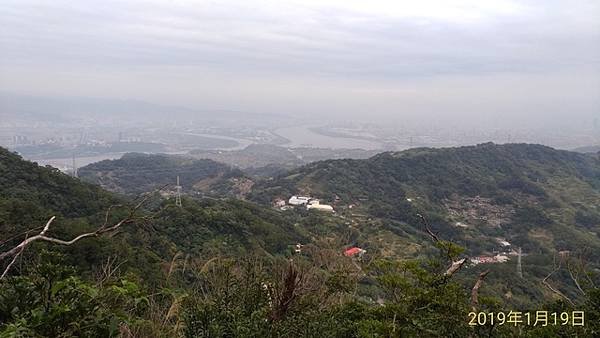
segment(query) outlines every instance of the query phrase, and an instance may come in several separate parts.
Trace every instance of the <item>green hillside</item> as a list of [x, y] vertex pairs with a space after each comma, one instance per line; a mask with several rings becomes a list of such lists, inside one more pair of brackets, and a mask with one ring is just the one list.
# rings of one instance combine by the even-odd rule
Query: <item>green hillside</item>
[[[441, 149], [415, 149], [394, 153], [383, 153], [367, 160], [334, 160], [313, 163], [288, 173], [281, 177], [256, 185], [251, 198], [266, 203], [276, 198], [284, 198], [296, 194], [310, 195], [338, 205], [339, 210], [344, 210], [350, 205], [361, 212], [375, 217], [415, 225], [420, 224], [417, 213], [429, 213], [436, 229], [458, 240], [467, 240], [473, 232], [487, 236], [502, 236], [531, 251], [547, 249], [573, 250], [584, 244], [600, 250], [600, 205], [600, 160], [597, 155], [586, 155], [552, 149], [544, 146], [519, 144], [509, 145], [482, 144], [477, 146]], [[533, 237], [536, 231], [553, 235], [550, 243], [544, 238], [537, 243]], [[466, 226], [456, 226], [457, 221]], [[483, 238], [472, 238], [479, 242]]]
[[[516, 255], [519, 247], [523, 253], [523, 272], [526, 284], [533, 287], [551, 271], [559, 252], [584, 256], [596, 270], [600, 265], [600, 160], [598, 155], [587, 155], [558, 150], [538, 145], [514, 144], [505, 145], [484, 144], [468, 147], [437, 149], [422, 148], [393, 153], [383, 153], [366, 160], [332, 160], [313, 163], [292, 171], [273, 180], [268, 180], [255, 185], [251, 198], [263, 203], [297, 194], [312, 196], [326, 203], [332, 203], [338, 213], [355, 231], [354, 241], [361, 246], [389, 257], [417, 256], [429, 253], [423, 224], [418, 214], [426, 215], [435, 233], [464, 247], [469, 256], [505, 254], [509, 259], [508, 263], [477, 266], [473, 273], [487, 266], [499, 272], [497, 283], [505, 285], [504, 291], [524, 298], [512, 297], [509, 302], [517, 302], [549, 296], [514, 290], [516, 276]], [[565, 292], [576, 298], [578, 292], [573, 285], [565, 286]], [[558, 276], [568, 285], [569, 275]]]
[[[175, 206], [172, 190], [152, 191], [164, 183], [160, 157], [133, 155], [122, 162], [103, 162], [100, 167], [126, 182], [135, 174], [135, 164], [153, 165], [132, 188], [149, 198], [133, 222], [127, 222], [117, 231], [84, 239], [68, 246], [36, 241], [25, 249], [0, 284], [0, 337], [97, 337], [302, 336], [364, 337], [381, 336], [488, 336], [487, 328], [470, 328], [467, 315], [471, 308], [469, 292], [480, 271], [490, 268], [478, 306], [485, 311], [551, 309], [587, 311], [589, 326], [561, 328], [494, 327], [497, 337], [555, 335], [559, 331], [571, 336], [593, 337], [598, 329], [598, 272], [598, 158], [527, 145], [504, 146], [484, 145], [475, 147], [435, 150], [427, 149], [382, 154], [366, 160], [342, 160], [318, 162], [252, 187], [251, 197], [268, 205], [228, 198], [200, 199], [195, 186], [185, 188], [182, 208]], [[117, 195], [49, 168], [39, 167], [0, 147], [0, 255], [37, 232], [52, 215], [58, 217], [47, 235], [65, 240], [96, 229], [107, 221], [112, 225], [125, 217], [140, 198]], [[524, 247], [523, 279], [515, 275], [514, 260], [492, 266], [466, 264], [462, 270], [447, 276], [450, 263], [498, 248], [497, 236]], [[557, 270], [551, 282], [574, 303], [570, 304], [539, 283], [552, 269], [555, 250], [570, 250], [573, 254], [560, 262], [577, 264], [582, 249], [586, 249], [585, 265], [577, 265], [575, 271], [583, 294], [578, 291], [564, 268]], [[272, 199], [305, 192], [335, 205], [336, 214], [308, 211], [303, 208], [283, 211], [270, 207]], [[190, 181], [213, 172], [193, 160], [188, 167], [185, 161], [174, 166], [189, 168]], [[441, 240], [434, 243], [415, 214], [424, 213]], [[364, 259], [345, 257], [342, 252], [351, 245], [368, 249]], [[9, 260], [2, 260], [2, 271], [10, 265]], [[458, 221], [470, 225], [466, 228], [454, 226]], [[300, 252], [294, 252], [296, 243], [302, 243]], [[208, 168], [224, 168], [210, 162]], [[466, 252], [447, 239], [464, 246]]]
[[41, 225], [54, 215], [72, 219], [90, 217], [104, 211], [109, 205], [121, 203], [122, 199], [95, 186], [83, 183], [68, 176], [51, 167], [41, 167], [35, 164], [24, 160], [19, 156], [0, 147], [0, 233], [3, 237], [14, 233], [21, 228]]
[[78, 172], [82, 180], [99, 185], [110, 191], [127, 194], [137, 194], [153, 190], [165, 185], [175, 186], [177, 177], [179, 175], [181, 185], [184, 191], [192, 191], [204, 193], [223, 194], [227, 192], [233, 194], [240, 193], [246, 181], [242, 172], [231, 168], [227, 165], [206, 159], [196, 160], [180, 156], [155, 154], [151, 155], [135, 153], [129, 153], [117, 160], [107, 160], [95, 163], [82, 168]]
[[[301, 236], [291, 227], [290, 222], [279, 213], [247, 202], [226, 199], [198, 201], [189, 199], [184, 200], [186, 208], [176, 208], [169, 187], [156, 194], [159, 187], [169, 183], [162, 181], [161, 176], [168, 164], [175, 166], [172, 159], [159, 156], [130, 155], [119, 161], [102, 161], [93, 168], [112, 168], [120, 164], [127, 168], [127, 173], [133, 172], [129, 164], [145, 165], [146, 170], [133, 189], [142, 193], [155, 193], [140, 212], [141, 216], [151, 216], [153, 230], [158, 232], [159, 238], [182, 250], [192, 250], [199, 255], [203, 252], [196, 244], [227, 237], [229, 244], [238, 254], [244, 250], [261, 248], [272, 253], [280, 252], [288, 245], [294, 244]], [[124, 216], [127, 209], [133, 206], [134, 201], [104, 190], [98, 186], [75, 179], [49, 167], [42, 167], [24, 160], [15, 154], [0, 148], [0, 233], [5, 237], [35, 226], [43, 225], [51, 216], [57, 216], [60, 220], [71, 224], [71, 233], [101, 224], [106, 211], [112, 205], [124, 205], [116, 209], [116, 216]], [[211, 161], [194, 161], [188, 166], [178, 167], [183, 178], [204, 177], [210, 174], [220, 175], [227, 167]], [[134, 175], [120, 173], [115, 175], [124, 182]], [[159, 169], [152, 171], [150, 164]]]

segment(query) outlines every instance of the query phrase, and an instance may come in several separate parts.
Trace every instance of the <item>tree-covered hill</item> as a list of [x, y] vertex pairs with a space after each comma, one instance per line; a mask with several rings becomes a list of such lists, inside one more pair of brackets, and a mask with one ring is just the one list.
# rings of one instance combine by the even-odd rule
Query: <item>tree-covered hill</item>
[[127, 194], [137, 194], [149, 191], [165, 185], [175, 185], [177, 176], [179, 176], [181, 185], [184, 191], [193, 191], [205, 193], [222, 193], [229, 192], [236, 193], [236, 184], [243, 185], [246, 180], [242, 172], [232, 168], [227, 165], [206, 159], [197, 160], [173, 155], [129, 153], [117, 160], [107, 160], [95, 163], [79, 169], [78, 174], [85, 181], [99, 185], [111, 191]]
[[380, 196], [388, 198], [404, 196], [417, 186], [422, 196], [437, 202], [454, 194], [477, 196], [498, 197], [505, 193], [522, 193], [544, 197], [544, 184], [551, 183], [552, 179], [573, 178], [580, 180], [591, 188], [600, 189], [600, 161], [598, 156], [579, 154], [538, 145], [519, 144], [497, 145], [489, 143], [475, 146], [436, 149], [426, 148], [411, 149], [403, 152], [389, 152], [380, 154], [365, 160], [331, 160], [312, 163], [290, 172], [275, 182], [266, 184], [267, 188], [276, 188], [283, 193], [295, 189], [305, 189], [322, 194], [336, 194], [349, 202], [365, 195]]
[[[182, 177], [191, 179], [230, 172], [228, 167], [212, 161], [194, 161], [188, 166], [177, 166], [172, 164], [173, 159], [160, 156], [131, 155], [116, 163], [126, 166], [130, 163], [145, 164], [146, 172], [140, 174], [146, 182], [137, 181], [134, 190], [147, 194], [154, 194], [139, 212], [143, 216], [152, 217], [153, 235], [171, 246], [201, 254], [203, 248], [212, 243], [211, 251], [227, 240], [226, 246], [241, 254], [245, 249], [259, 249], [272, 253], [279, 252], [303, 238], [280, 213], [251, 203], [230, 199], [198, 201], [184, 198], [185, 208], [176, 208], [169, 188], [165, 188], [159, 195], [158, 187], [171, 182], [164, 182], [161, 169], [153, 173], [149, 166], [156, 168], [166, 168], [168, 164], [177, 167]], [[0, 234], [5, 238], [44, 224], [52, 216], [58, 216], [57, 223], [66, 223], [70, 234], [102, 224], [106, 212], [112, 206], [121, 205], [113, 211], [118, 217], [135, 204], [133, 200], [107, 191], [98, 186], [66, 175], [51, 167], [40, 167], [7, 150], [0, 148]], [[114, 167], [112, 160], [98, 163], [97, 168]]]
[[29, 226], [38, 225], [54, 214], [58, 214], [71, 218], [83, 217], [92, 215], [102, 211], [110, 205], [120, 203], [121, 199], [116, 196], [105, 191], [99, 187], [81, 182], [70, 177], [51, 167], [41, 167], [36, 164], [24, 160], [19, 156], [1, 147], [0, 150], [0, 230], [3, 234], [7, 234], [7, 230], [12, 230], [9, 225]]
[[[337, 204], [342, 208], [352, 205], [357, 206], [372, 216], [415, 224], [419, 223], [417, 213], [427, 211], [435, 214], [437, 223], [441, 226], [456, 222], [468, 223], [469, 214], [476, 212], [487, 214], [479, 216], [489, 218], [488, 226], [474, 227], [482, 229], [493, 228], [507, 236], [540, 227], [550, 231], [553, 225], [560, 224], [571, 230], [577, 230], [582, 237], [590, 237], [590, 243], [598, 244], [599, 239], [595, 234], [600, 233], [600, 160], [598, 156], [556, 150], [545, 146], [521, 144], [497, 145], [491, 143], [468, 147], [435, 149], [422, 148], [393, 153], [383, 153], [366, 160], [332, 160], [313, 163], [287, 173], [273, 180], [267, 180], [256, 185], [251, 196], [254, 200], [268, 203], [276, 198], [283, 198], [296, 194], [307, 194]], [[576, 248], [578, 243], [562, 243], [558, 235], [556, 245], [565, 250]], [[460, 233], [460, 228], [454, 228], [454, 233]]]
[[[149, 195], [149, 199], [137, 213], [141, 221], [123, 226], [121, 235], [111, 239], [105, 238], [84, 240], [68, 248], [61, 248], [75, 253], [71, 256], [73, 263], [85, 256], [86, 262], [80, 260], [82, 267], [91, 262], [97, 263], [112, 253], [125, 256], [132, 255], [141, 259], [152, 259], [156, 264], [169, 259], [178, 251], [198, 256], [208, 254], [241, 255], [258, 250], [269, 255], [283, 252], [306, 236], [293, 229], [291, 220], [268, 208], [246, 202], [230, 199], [199, 201], [184, 198], [185, 208], [177, 208], [168, 193], [158, 194], [154, 188], [166, 182], [150, 182], [136, 187]], [[3, 249], [14, 245], [26, 237], [25, 231], [30, 230], [29, 235], [34, 234], [53, 216], [57, 216], [50, 233], [65, 239], [96, 229], [106, 222], [114, 222], [125, 216], [141, 198], [120, 196], [94, 185], [66, 175], [51, 167], [42, 167], [24, 160], [16, 154], [0, 147], [0, 244]], [[190, 177], [229, 168], [208, 160], [209, 166], [197, 165], [205, 170], [195, 174], [190, 166], [187, 173]], [[150, 180], [156, 176], [146, 173]], [[141, 161], [148, 160], [144, 156]]]
[[[597, 269], [600, 265], [600, 157], [596, 154], [583, 154], [557, 150], [540, 145], [518, 144], [499, 145], [488, 143], [475, 146], [435, 149], [423, 148], [383, 153], [366, 160], [332, 160], [312, 163], [275, 178], [256, 183], [250, 199], [264, 203], [298, 194], [313, 196], [334, 205], [337, 211], [360, 232], [359, 242], [363, 246], [375, 246], [390, 255], [399, 256], [413, 250], [406, 243], [419, 242], [413, 235], [424, 232], [423, 223], [418, 214], [426, 215], [436, 233], [465, 247], [470, 255], [494, 255], [499, 252], [508, 252], [511, 275], [516, 275], [516, 251], [520, 246], [524, 254], [524, 276], [536, 284], [551, 271], [554, 258], [560, 252], [573, 254], [585, 252], [584, 257]], [[406, 240], [405, 245], [399, 245], [390, 232]], [[578, 291], [573, 288], [567, 292], [575, 296]]]

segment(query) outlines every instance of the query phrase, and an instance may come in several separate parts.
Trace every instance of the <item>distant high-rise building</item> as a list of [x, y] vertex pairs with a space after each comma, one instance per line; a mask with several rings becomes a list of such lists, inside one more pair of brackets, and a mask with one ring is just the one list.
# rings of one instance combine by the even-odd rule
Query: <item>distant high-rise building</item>
[[21, 135], [14, 135], [13, 138], [13, 145], [16, 146], [21, 145], [25, 145], [29, 144], [29, 140], [28, 140], [27, 136]]

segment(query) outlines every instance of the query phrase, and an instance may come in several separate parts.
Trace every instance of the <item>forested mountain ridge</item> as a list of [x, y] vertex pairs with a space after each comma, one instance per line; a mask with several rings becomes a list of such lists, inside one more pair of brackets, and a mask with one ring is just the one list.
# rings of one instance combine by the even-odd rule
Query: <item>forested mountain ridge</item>
[[8, 198], [18, 198], [30, 201], [37, 206], [47, 206], [55, 210], [70, 216], [77, 216], [98, 210], [108, 203], [115, 202], [116, 198], [99, 187], [81, 182], [61, 173], [58, 169], [50, 167], [41, 167], [34, 163], [24, 160], [17, 155], [0, 146], [0, 195], [4, 201]]
[[0, 147], [0, 232], [5, 236], [15, 231], [17, 227], [34, 226], [40, 225], [54, 215], [75, 218], [90, 216], [104, 211], [110, 204], [120, 204], [123, 200], [115, 195], [111, 194], [96, 186], [81, 182], [70, 177], [51, 167], [41, 167], [36, 164], [24, 160], [19, 156], [5, 149]]
[[495, 196], [504, 191], [513, 191], [530, 194], [544, 195], [537, 183], [547, 183], [550, 179], [571, 176], [596, 189], [600, 189], [600, 160], [597, 155], [590, 155], [558, 150], [539, 145], [519, 144], [496, 145], [489, 143], [480, 145], [455, 148], [419, 148], [398, 152], [390, 152], [382, 153], [365, 160], [331, 160], [312, 163], [291, 171], [273, 183], [266, 184], [271, 188], [279, 183], [281, 188], [307, 188], [326, 194], [334, 193], [343, 198], [350, 200], [364, 194], [393, 194], [392, 190], [399, 194], [406, 195], [407, 191], [402, 187], [420, 186], [427, 199], [440, 200], [454, 194]]
[[127, 194], [137, 194], [155, 189], [165, 185], [175, 185], [178, 175], [183, 190], [189, 192], [210, 193], [223, 195], [228, 193], [235, 194], [247, 189], [244, 185], [251, 183], [240, 170], [234, 169], [227, 165], [207, 159], [191, 159], [183, 156], [156, 154], [129, 153], [116, 160], [107, 160], [88, 165], [79, 169], [78, 174], [85, 181], [99, 185], [110, 191]]
[[600, 264], [600, 157], [596, 154], [583, 154], [557, 150], [540, 145], [518, 144], [497, 145], [489, 143], [475, 146], [435, 149], [421, 148], [398, 152], [383, 153], [366, 160], [332, 160], [313, 163], [291, 171], [272, 180], [266, 180], [255, 185], [250, 199], [264, 203], [298, 194], [313, 196], [327, 203], [334, 203], [337, 211], [349, 217], [365, 215], [378, 219], [385, 224], [397, 224], [404, 229], [411, 227], [422, 232], [422, 223], [417, 214], [427, 213], [435, 231], [464, 246], [472, 254], [491, 253], [501, 249], [500, 240], [511, 242], [513, 248], [522, 247], [527, 254], [549, 257], [559, 251], [575, 251], [582, 248], [590, 250], [589, 259]]
[[368, 158], [377, 152], [358, 149], [343, 149], [339, 150], [312, 148], [288, 149], [280, 146], [261, 144], [253, 144], [241, 150], [228, 151], [214, 150], [197, 150], [185, 155], [128, 153], [119, 159], [102, 161], [80, 168], [78, 174], [85, 181], [99, 185], [110, 191], [128, 194], [137, 194], [157, 187], [161, 184], [173, 184], [179, 175], [183, 190], [190, 193], [218, 197], [228, 196], [243, 197], [248, 193], [257, 177], [269, 177], [307, 163], [329, 158]]
[[[6, 236], [44, 224], [50, 217], [55, 216], [79, 230], [102, 224], [109, 208], [117, 206], [125, 210], [112, 210], [120, 216], [142, 198], [134, 195], [134, 200], [104, 190], [98, 186], [66, 175], [51, 167], [42, 167], [24, 160], [20, 156], [0, 147], [0, 233]], [[228, 199], [197, 201], [190, 199], [185, 199], [186, 208], [174, 208], [173, 183], [168, 188], [163, 185], [170, 183], [162, 180], [163, 171], [157, 171], [155, 175], [147, 168], [146, 177], [146, 185], [138, 184], [137, 189], [141, 190], [141, 194], [154, 194], [139, 212], [144, 216], [152, 216], [153, 235], [173, 246], [194, 250], [196, 254], [200, 254], [202, 249], [190, 243], [208, 243], [217, 238], [228, 238], [230, 246], [245, 248], [257, 248], [253, 243], [260, 243], [267, 248], [280, 248], [270, 253], [281, 251], [281, 245], [267, 240], [276, 234], [290, 239], [286, 241], [272, 240], [287, 245], [293, 245], [297, 239], [302, 237], [291, 227], [290, 222], [269, 208], [265, 208], [242, 201]], [[194, 172], [193, 168], [184, 167], [186, 171], [181, 175], [204, 176], [206, 172], [229, 170], [229, 167], [210, 161], [199, 164], [194, 161], [192, 165], [200, 166], [204, 171]], [[161, 159], [161, 156], [154, 157], [131, 155], [134, 159], [128, 158], [123, 161], [141, 161]], [[152, 162], [160, 168], [161, 162]], [[162, 181], [157, 182], [152, 180], [157, 177]], [[100, 167], [107, 164], [101, 162]], [[71, 234], [77, 230], [71, 229]], [[170, 157], [166, 162], [171, 163]]]

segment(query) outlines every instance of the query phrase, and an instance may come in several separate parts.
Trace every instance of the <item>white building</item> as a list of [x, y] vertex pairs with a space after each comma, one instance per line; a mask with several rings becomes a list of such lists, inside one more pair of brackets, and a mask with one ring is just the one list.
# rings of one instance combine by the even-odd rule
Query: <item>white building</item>
[[274, 206], [277, 207], [282, 207], [286, 205], [285, 201], [281, 199], [276, 199], [273, 203]]
[[288, 204], [296, 206], [301, 205], [305, 205], [309, 203], [310, 197], [300, 196], [293, 196], [289, 199]]
[[510, 247], [511, 245], [512, 244], [504, 239], [498, 238], [497, 240], [499, 244], [500, 244], [505, 247]]
[[504, 263], [508, 261], [509, 257], [505, 255], [502, 255], [498, 254], [494, 256], [477, 256], [470, 259], [471, 263], [475, 265], [479, 264], [494, 263]]
[[312, 200], [308, 203], [307, 208], [309, 210], [313, 209], [315, 210], [328, 211], [333, 212], [334, 210], [332, 206], [324, 204], [320, 204], [319, 200]]

